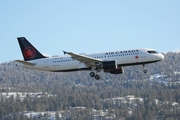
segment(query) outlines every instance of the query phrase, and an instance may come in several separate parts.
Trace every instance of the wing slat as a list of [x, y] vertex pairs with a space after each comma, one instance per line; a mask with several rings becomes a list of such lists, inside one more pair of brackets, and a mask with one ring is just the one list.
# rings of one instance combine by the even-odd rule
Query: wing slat
[[65, 52], [64, 50], [64, 53], [70, 55], [72, 59], [74, 59], [80, 62], [85, 64], [87, 67], [95, 66], [97, 62], [98, 63], [103, 61], [100, 59], [96, 59], [88, 56], [76, 54], [71, 52]]

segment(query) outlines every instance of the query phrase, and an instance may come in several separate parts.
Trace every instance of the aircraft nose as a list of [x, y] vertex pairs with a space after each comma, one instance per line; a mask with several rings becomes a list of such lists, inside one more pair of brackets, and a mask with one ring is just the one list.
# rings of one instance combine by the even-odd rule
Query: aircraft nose
[[164, 59], [164, 55], [163, 54], [159, 54], [158, 56], [160, 60], [163, 60]]

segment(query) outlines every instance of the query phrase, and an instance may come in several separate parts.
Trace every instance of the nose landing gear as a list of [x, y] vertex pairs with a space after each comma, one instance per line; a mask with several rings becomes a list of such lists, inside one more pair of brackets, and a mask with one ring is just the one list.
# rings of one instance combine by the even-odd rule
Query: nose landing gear
[[142, 71], [145, 73], [147, 73], [147, 70], [145, 69]]
[[143, 72], [146, 73], [147, 73], [147, 69], [146, 71], [145, 66], [143, 63]]

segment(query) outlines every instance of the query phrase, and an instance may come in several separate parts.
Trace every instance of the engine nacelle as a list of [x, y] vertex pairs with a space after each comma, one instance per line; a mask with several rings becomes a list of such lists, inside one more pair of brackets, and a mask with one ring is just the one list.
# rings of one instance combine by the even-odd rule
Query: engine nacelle
[[110, 73], [113, 74], [120, 74], [124, 73], [124, 68], [122, 67], [117, 68], [119, 69], [110, 70]]
[[118, 66], [115, 61], [105, 61], [101, 64], [104, 66], [102, 66], [104, 70], [104, 72], [108, 72], [112, 74], [120, 74], [124, 73], [124, 68], [122, 66]]
[[115, 61], [105, 61], [101, 64], [103, 65], [103, 69], [106, 71], [107, 70], [112, 70], [117, 69], [117, 65]]

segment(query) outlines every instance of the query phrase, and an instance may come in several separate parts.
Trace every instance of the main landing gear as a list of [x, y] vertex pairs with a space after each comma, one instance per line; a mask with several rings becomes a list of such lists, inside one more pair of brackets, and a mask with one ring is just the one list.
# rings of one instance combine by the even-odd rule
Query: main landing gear
[[147, 69], [146, 71], [145, 66], [143, 63], [143, 72], [146, 73], [147, 73]]
[[99, 75], [94, 73], [95, 72], [90, 72], [90, 76], [93, 77], [95, 77], [96, 80], [99, 80], [100, 78], [100, 76]]

